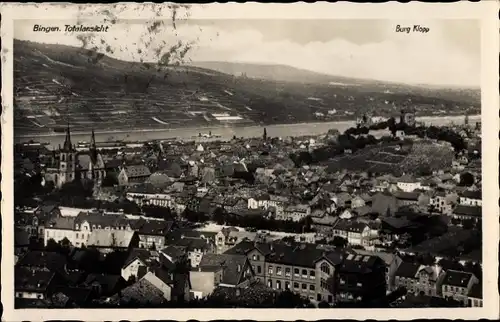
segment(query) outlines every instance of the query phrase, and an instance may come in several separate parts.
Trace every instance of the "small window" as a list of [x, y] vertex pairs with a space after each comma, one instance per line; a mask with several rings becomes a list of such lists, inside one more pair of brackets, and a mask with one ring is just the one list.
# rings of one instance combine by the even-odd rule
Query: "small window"
[[307, 284], [303, 283], [302, 284], [302, 289], [305, 290], [307, 289]]
[[315, 285], [311, 284], [310, 283], [309, 290], [311, 291], [315, 291]]
[[276, 268], [276, 274], [280, 276], [282, 275], [282, 267], [278, 266]]
[[296, 268], [294, 270], [294, 275], [298, 276], [299, 274], [299, 270], [300, 269]]
[[294, 288], [297, 289], [299, 288], [299, 283], [295, 282], [294, 283]]
[[321, 266], [321, 271], [326, 274], [330, 275], [330, 267], [327, 263], [323, 263]]

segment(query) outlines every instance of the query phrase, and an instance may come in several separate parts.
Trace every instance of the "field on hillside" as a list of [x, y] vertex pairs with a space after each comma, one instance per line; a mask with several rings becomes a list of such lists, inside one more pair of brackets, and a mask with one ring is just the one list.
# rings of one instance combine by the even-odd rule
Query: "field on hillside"
[[397, 114], [402, 106], [411, 105], [417, 108], [417, 115], [460, 114], [472, 106], [479, 111], [479, 105], [469, 100], [449, 100], [433, 94], [425, 95], [398, 92], [380, 91], [378, 85], [369, 85], [366, 81], [352, 86], [274, 81], [237, 77], [212, 70], [191, 66], [170, 66], [159, 68], [154, 64], [139, 63], [120, 61], [95, 52], [74, 47], [29, 42], [14, 40], [15, 131], [20, 134], [42, 132], [50, 132], [54, 129], [64, 127], [69, 121], [74, 131], [87, 130], [91, 126], [98, 130], [151, 129], [248, 124], [272, 124], [352, 119], [354, 114], [370, 109], [387, 116]]
[[362, 171], [384, 174], [388, 173], [393, 174], [411, 173], [424, 168], [431, 171], [450, 167], [453, 159], [454, 153], [451, 148], [443, 144], [425, 141], [417, 141], [412, 144], [403, 146], [403, 150], [399, 150], [399, 146], [397, 143], [385, 144], [367, 147], [352, 154], [345, 154], [333, 159], [328, 162], [328, 171], [335, 172], [343, 170]]

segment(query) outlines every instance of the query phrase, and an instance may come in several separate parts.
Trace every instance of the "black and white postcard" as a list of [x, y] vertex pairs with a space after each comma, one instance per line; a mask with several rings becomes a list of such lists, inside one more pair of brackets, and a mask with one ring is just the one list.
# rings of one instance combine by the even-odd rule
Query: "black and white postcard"
[[487, 1], [480, 3], [428, 4], [268, 4], [244, 3], [195, 5], [167, 4], [116, 4], [112, 5], [2, 4], [2, 176], [2, 302], [6, 321], [39, 320], [132, 320], [161, 319], [206, 321], [216, 319], [287, 320], [350, 319], [497, 318], [499, 313], [498, 274], [498, 36], [498, 4]]

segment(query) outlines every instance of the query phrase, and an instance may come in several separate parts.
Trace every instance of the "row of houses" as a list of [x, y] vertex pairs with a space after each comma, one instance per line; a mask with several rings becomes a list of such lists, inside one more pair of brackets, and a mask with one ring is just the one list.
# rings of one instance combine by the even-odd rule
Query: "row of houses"
[[15, 218], [16, 226], [29, 233], [31, 237], [43, 239], [46, 246], [50, 239], [58, 243], [64, 240], [75, 247], [90, 246], [101, 246], [113, 242], [126, 247], [134, 241], [136, 232], [138, 238], [137, 247], [149, 248], [165, 246], [165, 237], [175, 226], [173, 222], [123, 214], [107, 213], [92, 211], [81, 211], [75, 216], [63, 216], [57, 207], [46, 207], [47, 213], [42, 213], [42, 208], [34, 212], [16, 213]]
[[427, 296], [438, 297], [455, 300], [464, 306], [471, 307], [482, 307], [483, 303], [482, 296], [482, 283], [473, 273], [454, 270], [452, 269], [444, 270], [437, 264], [428, 266], [409, 262], [402, 262], [395, 273], [395, 287], [403, 287], [407, 289], [409, 293], [416, 295], [422, 294]]

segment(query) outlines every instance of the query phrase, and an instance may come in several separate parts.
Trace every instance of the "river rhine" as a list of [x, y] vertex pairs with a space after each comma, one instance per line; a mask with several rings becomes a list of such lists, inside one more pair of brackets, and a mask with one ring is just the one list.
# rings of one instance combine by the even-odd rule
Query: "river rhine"
[[[326, 133], [329, 129], [336, 129], [342, 132], [355, 125], [354, 121], [342, 121], [340, 122], [304, 123], [292, 124], [279, 124], [263, 126], [219, 127], [187, 128], [177, 128], [167, 129], [96, 132], [95, 134], [97, 142], [101, 142], [115, 140], [138, 141], [145, 141], [175, 139], [182, 140], [191, 140], [200, 133], [207, 133], [212, 132], [212, 135], [218, 135], [220, 140], [230, 140], [233, 136], [246, 138], [259, 137], [263, 134], [263, 128], [266, 128], [268, 136], [273, 137], [303, 136], [310, 135], [318, 135]], [[25, 142], [31, 139], [38, 141], [49, 143], [49, 146], [56, 147], [64, 142], [65, 136], [64, 132], [55, 134], [48, 134], [34, 135], [30, 137], [26, 136], [15, 136], [14, 140], [17, 143]], [[443, 126], [451, 123], [460, 124], [464, 124], [465, 116], [443, 116], [441, 117], [418, 117], [417, 121], [423, 122], [427, 125]], [[72, 141], [75, 145], [78, 141], [90, 141], [90, 128], [88, 133], [72, 133]], [[480, 115], [473, 115], [469, 117], [469, 122], [473, 124], [481, 119]]]

